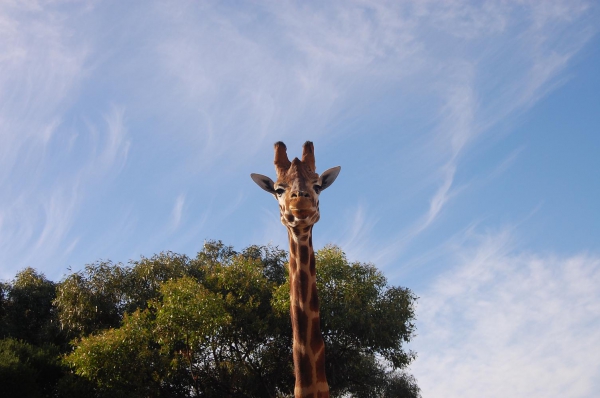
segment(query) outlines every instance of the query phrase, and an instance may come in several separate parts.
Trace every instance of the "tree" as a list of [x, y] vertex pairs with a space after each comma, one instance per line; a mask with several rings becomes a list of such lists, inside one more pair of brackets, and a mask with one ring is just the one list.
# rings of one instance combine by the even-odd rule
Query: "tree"
[[29, 397], [44, 397], [54, 396], [55, 386], [64, 373], [59, 360], [57, 346], [48, 345], [38, 347], [26, 342], [10, 338], [0, 340], [0, 385], [2, 389], [2, 396], [6, 398]]
[[199, 364], [206, 355], [206, 351], [211, 348], [215, 337], [229, 323], [231, 318], [225, 310], [225, 304], [222, 296], [211, 292], [189, 276], [165, 282], [161, 287], [161, 300], [157, 300], [150, 305], [155, 311], [155, 320], [154, 333], [163, 353], [171, 359], [171, 364], [174, 371], [185, 371], [189, 376], [190, 383], [196, 395], [201, 395], [201, 382], [203, 375], [203, 369]]
[[[279, 379], [291, 377], [288, 367], [291, 356], [287, 334], [282, 337], [281, 330], [288, 330], [289, 316], [280, 317], [273, 312], [270, 304], [275, 283], [264, 276], [276, 258], [284, 260], [279, 251], [257, 249], [258, 252], [275, 254], [273, 258], [265, 257], [258, 259], [231, 251], [216, 243], [210, 243], [189, 266], [188, 274], [201, 275], [201, 280], [186, 276], [160, 283], [159, 296], [132, 317], [126, 315], [120, 328], [107, 330], [81, 339], [76, 343], [77, 349], [66, 358], [78, 374], [97, 384], [100, 391], [114, 391], [117, 395], [132, 396], [139, 394], [153, 396], [165, 395], [167, 390], [179, 389], [179, 396], [186, 396], [180, 391], [186, 391], [193, 396], [275, 396]], [[154, 386], [152, 394], [142, 386]], [[161, 382], [152, 381], [149, 375], [155, 375]], [[144, 327], [137, 319], [144, 319]], [[130, 373], [129, 369], [137, 369], [136, 373]], [[154, 358], [146, 362], [142, 358]], [[281, 361], [284, 366], [276, 366]]]
[[[274, 291], [278, 284], [275, 280], [277, 272], [272, 269], [277, 267], [284, 269], [285, 265], [281, 251], [254, 247], [232, 257], [220, 264], [210, 264], [210, 269], [206, 271], [204, 286], [223, 297], [226, 310], [232, 320], [213, 337], [213, 345], [201, 362], [205, 376], [205, 395], [214, 397], [275, 396], [280, 389], [287, 389], [293, 385], [291, 371], [291, 328], [289, 324], [289, 314], [282, 314], [273, 310], [272, 303]], [[255, 253], [262, 253], [260, 259]]]
[[10, 288], [10, 284], [0, 281], [0, 337], [8, 336], [8, 325], [6, 317], [7, 310], [8, 304], [8, 292]]
[[91, 335], [80, 340], [77, 344], [77, 349], [67, 357], [67, 362], [76, 369], [76, 374], [90, 381], [96, 385], [100, 396], [125, 397], [161, 397], [161, 380], [165, 378], [167, 372], [165, 360], [161, 358], [154, 342], [152, 322], [147, 313], [138, 311], [130, 315], [125, 315], [121, 328], [112, 328], [95, 335]]
[[[194, 260], [172, 254], [153, 257], [152, 262], [144, 259], [128, 269], [101, 270], [103, 275], [126, 275], [121, 279], [130, 283], [105, 283], [116, 288], [108, 296], [109, 307], [117, 314], [125, 308], [136, 308], [130, 315], [121, 316], [120, 326], [107, 329], [96, 327], [80, 328], [84, 333], [95, 332], [74, 342], [75, 349], [66, 359], [77, 374], [95, 384], [99, 393], [128, 396], [276, 397], [290, 395], [293, 384], [289, 306], [289, 286], [284, 252], [272, 247], [252, 246], [239, 253], [219, 242], [208, 242]], [[416, 298], [409, 289], [388, 286], [384, 275], [370, 264], [349, 263], [340, 248], [329, 246], [317, 253], [317, 280], [321, 301], [322, 328], [326, 342], [327, 370], [332, 396], [377, 397], [419, 397], [419, 390], [414, 379], [403, 371], [416, 355], [402, 347], [414, 334], [414, 305]], [[81, 297], [98, 295], [98, 289], [87, 292], [87, 287], [97, 285], [81, 283]], [[67, 301], [77, 307], [82, 300]], [[61, 309], [69, 312], [68, 304]]]
[[420, 388], [418, 387], [416, 379], [411, 375], [404, 372], [392, 372], [387, 378], [383, 391], [382, 398], [411, 398], [420, 396]]
[[93, 264], [86, 265], [84, 271], [76, 272], [68, 276], [58, 285], [56, 298], [54, 302], [58, 312], [58, 318], [63, 329], [72, 337], [78, 337], [91, 334], [101, 330], [113, 327], [118, 327], [122, 319], [125, 308], [125, 279], [126, 271], [121, 264], [114, 265], [109, 261], [100, 261]]
[[138, 309], [145, 309], [151, 301], [159, 297], [161, 284], [170, 280], [180, 278], [186, 275], [193, 275], [194, 273], [190, 265], [190, 260], [186, 255], [181, 255], [171, 252], [163, 252], [148, 258], [143, 257], [138, 261], [134, 261], [130, 262], [130, 267], [124, 270], [123, 296], [126, 302], [125, 307], [126, 311], [132, 313]]
[[159, 291], [161, 283], [190, 274], [197, 275], [197, 271], [190, 266], [190, 260], [187, 256], [165, 251], [150, 258], [143, 257], [138, 261], [131, 261], [129, 268], [120, 263], [114, 264], [109, 261], [100, 261], [85, 266], [84, 270], [70, 274], [58, 284], [56, 300], [54, 302], [58, 313], [58, 317], [61, 327], [72, 337], [79, 337], [110, 328], [118, 327], [122, 320], [125, 313], [132, 313], [139, 309], [145, 309], [151, 301], [160, 295]]
[[3, 397], [52, 397], [57, 396], [68, 397], [68, 394], [59, 394], [59, 383], [72, 392], [74, 383], [87, 384], [84, 380], [71, 379], [69, 383], [62, 380], [69, 370], [63, 366], [60, 358], [61, 350], [68, 349], [66, 337], [60, 330], [53, 301], [56, 295], [56, 284], [30, 267], [18, 272], [13, 281], [0, 284], [0, 300], [2, 321], [0, 347], [0, 383]]
[[[355, 262], [350, 264], [343, 252], [338, 246], [328, 246], [316, 252], [317, 280], [320, 302], [321, 327], [326, 347], [326, 368], [331, 396], [340, 396], [347, 394], [358, 397], [373, 396], [373, 391], [378, 391], [382, 394], [390, 383], [399, 376], [395, 371], [405, 369], [417, 355], [413, 352], [406, 352], [403, 347], [403, 343], [409, 342], [414, 335], [415, 303], [417, 298], [408, 288], [388, 287], [386, 278], [374, 265]], [[279, 310], [284, 312], [289, 304], [287, 298], [288, 282], [278, 290]]]
[[38, 273], [32, 268], [26, 268], [18, 273], [12, 283], [3, 284], [2, 304], [4, 316], [3, 338], [8, 336], [26, 341], [33, 344], [40, 345], [44, 343], [58, 343], [59, 330], [52, 303], [56, 294], [56, 285], [42, 274]]

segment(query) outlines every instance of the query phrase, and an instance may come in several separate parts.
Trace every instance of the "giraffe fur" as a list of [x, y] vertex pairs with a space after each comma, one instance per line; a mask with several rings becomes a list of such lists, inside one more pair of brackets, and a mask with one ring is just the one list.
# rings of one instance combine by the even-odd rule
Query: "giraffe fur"
[[251, 174], [251, 178], [263, 189], [273, 195], [279, 203], [281, 223], [287, 228], [289, 244], [290, 311], [293, 337], [293, 356], [295, 380], [294, 394], [296, 398], [329, 398], [329, 390], [325, 370], [325, 346], [320, 327], [319, 304], [316, 280], [316, 264], [312, 241], [312, 232], [314, 224], [320, 220], [319, 199], [320, 193], [334, 182], [341, 170], [339, 166], [327, 170], [320, 175], [316, 173], [316, 166], [313, 143], [308, 140], [303, 146], [302, 160], [295, 158], [290, 162], [287, 155], [287, 149], [284, 143], [280, 141], [275, 144], [275, 156], [274, 163], [278, 180], [273, 181], [268, 177], [258, 174]]

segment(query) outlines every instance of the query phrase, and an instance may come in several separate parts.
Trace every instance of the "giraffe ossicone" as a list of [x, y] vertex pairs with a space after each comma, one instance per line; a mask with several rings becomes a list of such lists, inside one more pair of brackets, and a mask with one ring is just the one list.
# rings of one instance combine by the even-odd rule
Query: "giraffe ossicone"
[[251, 178], [264, 190], [274, 195], [279, 204], [281, 222], [287, 228], [290, 248], [289, 274], [290, 278], [290, 307], [293, 336], [293, 355], [295, 379], [294, 393], [296, 398], [329, 398], [329, 390], [325, 373], [325, 347], [320, 328], [319, 305], [316, 282], [315, 258], [312, 243], [312, 227], [320, 219], [319, 204], [319, 194], [334, 182], [341, 170], [339, 166], [328, 169], [320, 175], [316, 173], [316, 166], [313, 142], [307, 141], [303, 146], [302, 160], [295, 158], [290, 162], [287, 155], [287, 148], [283, 142], [275, 142], [275, 157], [274, 161], [277, 177], [275, 182], [265, 175], [251, 174]]

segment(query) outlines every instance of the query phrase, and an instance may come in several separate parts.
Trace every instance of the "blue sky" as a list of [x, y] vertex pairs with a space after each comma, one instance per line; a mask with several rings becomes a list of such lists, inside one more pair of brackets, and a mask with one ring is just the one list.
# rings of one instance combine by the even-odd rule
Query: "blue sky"
[[274, 200], [251, 181], [250, 172], [274, 176], [272, 143], [284, 140], [291, 157], [299, 156], [303, 141], [314, 141], [319, 173], [338, 164], [343, 168], [337, 182], [321, 196], [321, 220], [314, 230], [314, 245], [339, 244], [351, 260], [374, 262], [394, 285], [408, 286], [419, 295], [418, 334], [411, 346], [420, 355], [411, 368], [426, 396], [465, 397], [591, 397], [600, 394], [600, 360], [591, 347], [600, 347], [600, 176], [600, 9], [592, 0], [496, 1], [424, 1], [234, 2], [3, 1], [0, 10], [0, 279], [10, 279], [20, 269], [31, 265], [54, 280], [101, 258], [123, 262], [167, 250], [194, 255], [206, 239], [219, 239], [240, 249], [250, 244], [272, 243], [286, 249], [286, 237]]

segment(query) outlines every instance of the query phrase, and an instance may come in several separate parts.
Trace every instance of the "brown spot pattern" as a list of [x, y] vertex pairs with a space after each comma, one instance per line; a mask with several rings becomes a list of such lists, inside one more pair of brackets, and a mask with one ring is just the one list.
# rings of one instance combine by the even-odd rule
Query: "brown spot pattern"
[[325, 357], [324, 350], [325, 352], [324, 348], [317, 356], [315, 363], [316, 369], [317, 382], [326, 382], [325, 363]]
[[300, 263], [303, 265], [308, 263], [309, 255], [309, 250], [308, 246], [304, 245], [303, 244], [300, 248]]
[[[289, 270], [289, 277], [291, 301], [291, 319], [293, 331], [293, 345], [294, 371], [296, 378], [296, 398], [329, 398], [325, 369], [324, 341], [320, 330], [319, 305], [316, 282], [316, 266], [314, 253], [312, 249], [312, 225], [319, 220], [319, 198], [315, 191], [309, 188], [318, 178], [315, 168], [314, 145], [308, 141], [303, 146], [302, 161], [297, 158], [290, 162], [285, 144], [279, 141], [275, 145], [275, 157], [274, 162], [277, 174], [277, 184], [287, 187], [285, 198], [279, 200], [281, 221], [288, 227], [290, 249]], [[308, 213], [308, 218], [300, 220], [286, 210], [290, 204], [294, 190], [305, 191], [312, 204], [316, 204], [316, 212]]]
[[315, 312], [319, 311], [319, 303], [317, 289], [316, 283], [313, 283], [312, 287], [311, 298], [309, 304], [311, 311]]
[[296, 333], [295, 334], [298, 338], [300, 344], [304, 346], [307, 342], [308, 324], [309, 320], [307, 314], [296, 304], [294, 314], [292, 314], [292, 321], [294, 324]]
[[290, 240], [290, 250], [293, 257], [294, 255], [294, 258], [297, 254], [297, 245], [291, 238]]
[[302, 386], [311, 386], [313, 378], [312, 366], [310, 358], [307, 354], [303, 354], [300, 358], [300, 381]]
[[303, 302], [300, 300], [301, 294], [301, 285], [298, 281], [299, 277], [296, 273], [293, 278], [293, 285], [291, 291], [290, 289], [291, 293], [293, 290], [294, 299], [298, 302]]
[[312, 326], [311, 341], [310, 346], [313, 353], [318, 352], [324, 344], [323, 338], [320, 329], [320, 321], [318, 317], [317, 317], [312, 320]]
[[303, 303], [305, 303], [307, 299], [308, 295], [309, 287], [309, 277], [307, 273], [305, 271], [301, 270], [299, 274], [300, 274], [300, 280], [301, 292], [300, 290], [302, 304]]

